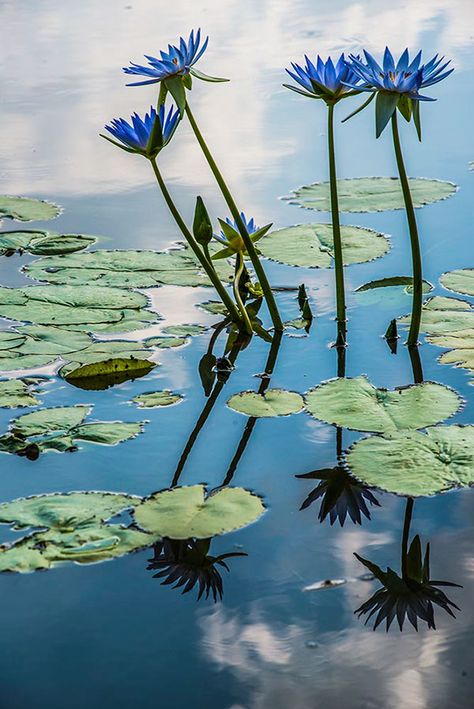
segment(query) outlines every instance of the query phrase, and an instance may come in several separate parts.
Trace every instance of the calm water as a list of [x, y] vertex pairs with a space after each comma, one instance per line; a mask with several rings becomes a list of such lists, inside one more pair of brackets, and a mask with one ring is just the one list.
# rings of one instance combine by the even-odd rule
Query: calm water
[[[166, 707], [233, 709], [303, 709], [337, 704], [348, 709], [372, 707], [470, 707], [473, 693], [474, 564], [472, 555], [474, 498], [470, 490], [416, 501], [412, 531], [431, 541], [433, 576], [464, 585], [448, 594], [462, 610], [456, 620], [439, 611], [436, 631], [371, 632], [352, 612], [377, 589], [353, 553], [398, 570], [405, 500], [377, 493], [381, 505], [362, 526], [318, 524], [318, 503], [298, 511], [317, 481], [296, 479], [294, 475], [336, 464], [335, 429], [302, 414], [257, 422], [232, 481], [263, 496], [269, 511], [254, 526], [213, 540], [213, 554], [242, 550], [249, 556], [230, 560], [222, 602], [214, 604], [160, 585], [146, 569], [150, 550], [89, 567], [71, 566], [37, 574], [1, 576], [0, 705], [2, 709]], [[53, 0], [0, 1], [3, 41], [0, 164], [1, 192], [48, 198], [65, 207], [52, 229], [101, 235], [101, 248], [164, 248], [179, 238], [143, 161], [112, 149], [96, 136], [111, 117], [141, 110], [154, 99], [154, 89], [127, 89], [120, 68], [200, 24], [212, 38], [201, 69], [233, 79], [227, 85], [198, 84], [192, 93], [195, 110], [239, 201], [260, 222], [282, 226], [315, 220], [315, 215], [278, 200], [295, 186], [326, 178], [325, 115], [320, 106], [284, 91], [282, 67], [306, 51], [325, 53], [364, 46], [379, 54], [387, 42], [397, 51], [407, 46], [453, 56], [457, 71], [432, 93], [440, 99], [424, 111], [424, 142], [419, 146], [410, 127], [403, 136], [410, 174], [454, 181], [461, 189], [452, 199], [419, 210], [427, 279], [436, 284], [442, 271], [473, 265], [472, 227], [474, 191], [472, 120], [473, 7], [470, 0], [396, 1], [385, 7], [373, 0], [323, 2], [311, 0], [235, 0], [167, 3], [148, 0], [61, 2]], [[180, 350], [159, 352], [160, 366], [145, 378], [102, 392], [83, 392], [53, 377], [43, 398], [45, 406], [92, 403], [96, 420], [149, 420], [145, 434], [116, 448], [86, 445], [77, 454], [44, 455], [35, 463], [13, 456], [1, 455], [0, 500], [54, 491], [111, 490], [143, 495], [169, 486], [181, 452], [206, 400], [197, 377], [197, 365], [208, 344], [209, 332]], [[332, 271], [302, 271], [267, 262], [270, 279], [282, 287], [306, 282], [316, 318], [309, 338], [284, 337], [271, 385], [301, 392], [336, 374], [336, 353], [327, 346], [334, 336]], [[263, 370], [269, 346], [257, 339], [244, 351], [193, 448], [179, 480], [184, 484], [204, 482], [211, 488], [222, 484], [248, 420], [224, 405], [231, 394], [260, 384], [254, 375]], [[372, 301], [351, 295], [347, 376], [366, 373], [375, 385], [389, 388], [413, 382], [407, 348], [392, 357], [381, 337], [390, 319], [409, 309], [410, 299]], [[201, 192], [215, 215], [227, 214], [186, 124], [164, 157], [163, 168], [183, 213], [190, 218], [194, 195]], [[389, 135], [373, 140], [373, 112], [368, 111], [339, 131], [339, 171], [342, 176], [395, 174]], [[384, 260], [347, 269], [348, 290], [382, 275], [409, 273], [410, 256], [403, 212], [343, 216], [345, 223], [367, 226], [392, 235], [392, 251]], [[164, 287], [149, 293], [167, 323], [216, 321], [194, 305], [213, 296], [210, 290]], [[437, 364], [440, 350], [425, 343], [420, 350], [426, 379], [448, 383], [464, 396], [467, 404], [452, 422], [473, 423], [473, 392], [467, 371]], [[186, 397], [180, 406], [143, 412], [126, 402], [137, 393], [164, 388], [176, 389]], [[30, 282], [18, 272], [29, 256], [0, 260], [0, 283], [11, 286]], [[285, 320], [297, 316], [294, 291], [278, 294]], [[318, 591], [302, 591], [306, 586], [327, 579], [345, 579], [346, 584]], [[1, 409], [0, 423], [5, 430], [12, 413]], [[344, 431], [344, 448], [361, 435]]]

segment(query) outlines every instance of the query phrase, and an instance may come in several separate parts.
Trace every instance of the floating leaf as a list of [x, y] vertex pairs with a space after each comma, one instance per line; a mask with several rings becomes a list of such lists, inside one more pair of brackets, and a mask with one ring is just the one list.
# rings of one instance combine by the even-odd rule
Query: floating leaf
[[357, 441], [348, 453], [347, 461], [355, 476], [365, 485], [377, 487], [385, 491], [412, 497], [436, 494], [457, 486], [469, 486], [474, 484], [474, 426], [449, 425], [430, 428], [425, 432], [396, 433], [387, 438], [375, 436]]
[[[427, 301], [423, 306], [422, 312], [421, 329], [429, 334], [442, 334], [453, 331], [457, 331], [467, 329], [474, 329], [474, 311], [469, 303], [460, 299], [435, 296]], [[399, 319], [400, 324], [409, 324], [412, 316], [406, 316]]]
[[25, 538], [10, 546], [0, 545], [0, 572], [30, 573], [34, 571], [49, 569], [51, 565], [50, 561], [43, 556], [40, 550], [35, 548], [36, 540], [34, 536], [30, 538]]
[[[311, 268], [323, 268], [332, 266], [334, 257], [332, 224], [304, 224], [278, 230], [270, 233], [259, 244], [259, 249], [264, 256], [273, 260], [293, 266], [301, 266]], [[370, 261], [380, 257], [387, 253], [390, 247], [387, 237], [372, 230], [353, 226], [341, 226], [341, 236], [344, 261], [345, 265]]]
[[[397, 286], [408, 286], [410, 291], [412, 290], [413, 278], [409, 276], [395, 276], [371, 281], [357, 288], [355, 292], [362, 292], [382, 288]], [[433, 288], [432, 284], [424, 280], [422, 284], [424, 293], [430, 292]]]
[[272, 417], [289, 415], [301, 411], [304, 405], [304, 401], [300, 394], [295, 392], [278, 389], [268, 389], [263, 395], [253, 391], [244, 391], [232, 396], [227, 403], [230, 408], [251, 417]]
[[[113, 383], [117, 383], [116, 376], [120, 377], [120, 383], [127, 380], [142, 377], [151, 371], [157, 364], [144, 359], [117, 357], [78, 366], [73, 362], [61, 369], [61, 374], [68, 382], [85, 389], [95, 389], [93, 390], [105, 389]], [[120, 375], [125, 375], [124, 379]]]
[[29, 527], [54, 529], [69, 532], [83, 525], [105, 521], [115, 516], [121, 512], [141, 502], [141, 498], [135, 496], [105, 492], [73, 492], [65, 494], [57, 493], [20, 498], [0, 505], [0, 522], [14, 524], [16, 528]]
[[168, 325], [163, 328], [163, 332], [168, 335], [172, 335], [180, 337], [184, 337], [200, 335], [207, 331], [207, 327], [197, 324], [183, 324], [179, 325]]
[[175, 394], [169, 390], [162, 390], [164, 391], [159, 391], [141, 394], [136, 396], [131, 400], [141, 408], [155, 408], [168, 406], [176, 403], [182, 400], [182, 396], [178, 394]]
[[45, 546], [41, 554], [53, 565], [65, 562], [72, 562], [80, 564], [95, 563], [118, 557], [149, 546], [156, 540], [153, 536], [132, 528], [114, 524], [115, 525], [101, 525], [85, 527], [67, 535], [50, 532], [38, 533], [34, 535], [38, 543]]
[[[341, 212], [375, 212], [405, 208], [402, 190], [398, 178], [378, 177], [361, 177], [363, 178], [341, 179], [337, 181], [338, 190], [339, 208]], [[414, 206], [419, 207], [445, 199], [455, 193], [458, 188], [453, 183], [439, 180], [420, 178], [408, 178]], [[296, 189], [290, 199], [292, 204], [318, 211], [331, 211], [329, 182], [321, 182]]]
[[173, 539], [206, 538], [230, 532], [250, 524], [258, 519], [265, 510], [261, 498], [242, 488], [223, 488], [205, 496], [205, 489], [202, 484], [188, 487], [175, 488], [156, 493], [148, 498], [140, 505], [135, 508], [133, 514], [138, 525], [143, 529], [156, 535]]
[[100, 444], [109, 445], [116, 445], [127, 440], [131, 440], [143, 431], [143, 424], [139, 422], [130, 422], [112, 421], [101, 423], [88, 423], [77, 427], [73, 433], [74, 439], [78, 439]]
[[440, 282], [446, 289], [466, 295], [474, 296], [474, 269], [470, 268], [460, 269], [445, 273], [440, 278]]
[[0, 381], [0, 407], [5, 408], [15, 408], [35, 406], [41, 403], [34, 395], [36, 380], [30, 380], [13, 379], [9, 380]]
[[0, 217], [7, 217], [21, 221], [42, 221], [54, 219], [60, 214], [61, 209], [56, 205], [46, 201], [22, 197], [4, 195], [0, 195]]
[[161, 349], [166, 349], [171, 348], [180, 347], [188, 343], [188, 339], [185, 337], [165, 337], [158, 336], [145, 339], [143, 344], [147, 347], [155, 347]]
[[12, 255], [15, 251], [20, 253], [27, 252], [34, 255], [55, 255], [71, 253], [83, 250], [95, 243], [98, 238], [94, 236], [75, 234], [61, 234], [45, 231], [30, 231], [25, 230], [21, 231], [0, 232], [0, 254]]
[[[24, 267], [25, 274], [34, 279], [59, 284], [85, 285], [91, 286], [98, 282], [103, 286], [112, 286], [124, 288], [146, 288], [161, 285], [206, 286], [211, 284], [189, 248], [180, 248], [162, 252], [133, 250], [102, 250], [71, 254], [64, 256], [50, 256], [39, 259]], [[232, 269], [224, 260], [214, 266], [223, 280], [231, 280], [233, 273]]]
[[81, 424], [87, 415], [91, 411], [91, 407], [82, 405], [48, 408], [41, 409], [21, 416], [12, 421], [12, 430], [19, 434], [25, 438], [50, 433], [54, 431], [68, 431]]
[[307, 409], [314, 417], [331, 424], [362, 431], [385, 433], [391, 433], [399, 430], [424, 428], [437, 423], [455, 414], [462, 402], [457, 393], [451, 389], [440, 384], [429, 382], [397, 388], [393, 391], [375, 388], [363, 375], [354, 379], [346, 378], [333, 379], [310, 390], [305, 396]]
[[197, 303], [195, 306], [206, 311], [214, 315], [228, 316], [228, 312], [224, 304], [219, 301], [214, 301], [211, 300], [200, 303]]

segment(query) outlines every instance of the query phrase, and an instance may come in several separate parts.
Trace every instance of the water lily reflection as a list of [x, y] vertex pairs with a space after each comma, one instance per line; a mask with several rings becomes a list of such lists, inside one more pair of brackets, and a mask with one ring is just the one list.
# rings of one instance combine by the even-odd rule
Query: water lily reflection
[[196, 540], [192, 539], [182, 540], [165, 539], [153, 545], [154, 555], [149, 561], [148, 569], [158, 571], [152, 577], [162, 579], [161, 585], [170, 585], [174, 588], [182, 588], [182, 594], [190, 592], [197, 584], [199, 588], [197, 600], [201, 599], [205, 593], [206, 600], [211, 593], [215, 603], [223, 598], [223, 582], [219, 566], [229, 572], [230, 570], [225, 560], [232, 557], [247, 556], [245, 552], [231, 552], [217, 556], [208, 555], [212, 539]]

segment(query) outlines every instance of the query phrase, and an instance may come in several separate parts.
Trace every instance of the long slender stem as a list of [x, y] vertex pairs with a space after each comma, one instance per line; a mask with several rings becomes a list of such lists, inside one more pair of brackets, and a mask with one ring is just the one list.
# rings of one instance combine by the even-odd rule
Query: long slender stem
[[245, 324], [248, 334], [252, 335], [252, 326], [246, 309], [241, 297], [239, 286], [240, 286], [240, 279], [242, 275], [244, 267], [244, 260], [242, 255], [240, 252], [236, 254], [236, 260], [235, 275], [233, 284], [234, 296]]
[[344, 272], [339, 209], [338, 199], [334, 133], [334, 104], [330, 103], [328, 106], [328, 139], [329, 173], [331, 212], [334, 252], [336, 291], [336, 300], [338, 331], [338, 339], [339, 345], [345, 344], [346, 330], [346, 311], [344, 281]]
[[412, 257], [413, 281], [413, 291], [412, 312], [410, 328], [407, 342], [408, 346], [413, 346], [417, 344], [419, 334], [421, 318], [423, 296], [422, 279], [422, 265], [419, 238], [413, 202], [403, 158], [398, 129], [397, 116], [396, 111], [392, 114], [392, 127], [393, 141], [396, 159], [404, 200], [410, 236]]
[[402, 551], [401, 562], [402, 578], [406, 581], [408, 578], [408, 572], [407, 563], [409, 534], [413, 511], [414, 503], [413, 498], [407, 498], [406, 505], [402, 538]]
[[224, 198], [230, 210], [246, 248], [265, 296], [266, 301], [275, 330], [282, 331], [283, 326], [273, 294], [265, 272], [239, 211], [227, 185], [204, 139], [202, 135], [191, 110], [188, 103], [186, 103], [186, 113], [197, 140], [202, 150], [218, 184]]
[[150, 161], [159, 186], [166, 202], [177, 224], [209, 278], [229, 312], [232, 318], [238, 323], [242, 320], [238, 311], [234, 303], [213, 268], [208, 261], [205, 255], [201, 250], [193, 235], [187, 227], [170, 194], [163, 179], [155, 159], [151, 159]]

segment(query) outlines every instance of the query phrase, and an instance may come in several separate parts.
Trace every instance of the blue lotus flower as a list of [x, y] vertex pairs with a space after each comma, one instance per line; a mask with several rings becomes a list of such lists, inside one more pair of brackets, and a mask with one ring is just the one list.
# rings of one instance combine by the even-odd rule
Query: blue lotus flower
[[130, 62], [130, 67], [124, 67], [123, 71], [128, 74], [149, 77], [149, 79], [129, 84], [127, 86], [138, 86], [157, 83], [178, 75], [184, 76], [190, 73], [193, 66], [200, 58], [206, 50], [208, 43], [208, 36], [200, 48], [202, 30], [198, 29], [196, 35], [192, 29], [187, 43], [181, 36], [179, 41], [179, 45], [168, 45], [168, 52], [160, 51], [160, 58], [144, 55], [148, 62], [149, 66], [144, 66]]
[[422, 89], [437, 84], [453, 72], [453, 68], [446, 70], [451, 60], [445, 62], [443, 57], [436, 55], [426, 64], [421, 64], [421, 50], [410, 63], [409, 50], [405, 49], [396, 64], [390, 50], [386, 47], [383, 60], [383, 66], [380, 66], [371, 54], [364, 50], [366, 64], [358, 57], [351, 55], [349, 65], [357, 80], [345, 80], [347, 87], [371, 93], [369, 100], [354, 112], [351, 116], [366, 106], [375, 95], [377, 95], [376, 114], [376, 136], [379, 137], [392, 116], [398, 108], [408, 122], [413, 117], [421, 141], [421, 135], [419, 101], [432, 101], [437, 100], [419, 93]]
[[325, 63], [318, 54], [315, 66], [305, 54], [306, 65], [302, 66], [292, 62], [292, 71], [286, 68], [286, 71], [303, 89], [284, 83], [285, 87], [306, 96], [332, 101], [341, 99], [358, 91], [356, 84], [360, 80], [349, 64], [346, 62], [344, 54], [341, 54], [335, 66], [330, 56]]
[[143, 119], [136, 113], [132, 114], [130, 123], [122, 118], [114, 119], [104, 128], [120, 142], [116, 142], [105, 135], [101, 136], [128, 152], [137, 153], [153, 158], [169, 143], [177, 127], [180, 115], [179, 110], [171, 106], [167, 114], [164, 105], [161, 105], [158, 114], [153, 106]]
[[[225, 221], [221, 219], [218, 220], [221, 227], [221, 234], [214, 234], [214, 238], [223, 244], [226, 248], [213, 255], [213, 259], [227, 258], [239, 252], [246, 253], [246, 247], [236, 223], [227, 217]], [[248, 220], [243, 212], [241, 212], [241, 219], [253, 243], [257, 242], [260, 239], [266, 234], [272, 225], [270, 224], [260, 227], [257, 226], [253, 217]]]

